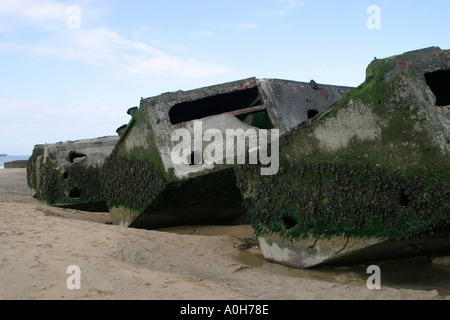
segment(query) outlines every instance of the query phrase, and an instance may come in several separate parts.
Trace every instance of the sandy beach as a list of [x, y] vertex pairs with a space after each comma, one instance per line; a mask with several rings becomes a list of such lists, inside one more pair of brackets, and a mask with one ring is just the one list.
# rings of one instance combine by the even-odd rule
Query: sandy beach
[[[449, 292], [444, 289], [417, 289], [415, 279], [406, 280], [404, 286], [382, 282], [382, 290], [369, 290], [366, 285], [368, 275], [364, 273], [364, 266], [352, 267], [337, 267], [320, 270], [295, 270], [264, 261], [251, 226], [217, 226], [183, 227], [152, 231], [127, 228], [111, 225], [109, 213], [89, 213], [66, 209], [48, 207], [32, 198], [26, 185], [26, 169], [7, 169], [0, 171], [0, 299], [114, 299], [237, 300], [370, 299], [408, 300], [413, 299], [450, 299]], [[69, 290], [67, 286], [67, 268], [72, 265], [80, 266], [80, 289]]]

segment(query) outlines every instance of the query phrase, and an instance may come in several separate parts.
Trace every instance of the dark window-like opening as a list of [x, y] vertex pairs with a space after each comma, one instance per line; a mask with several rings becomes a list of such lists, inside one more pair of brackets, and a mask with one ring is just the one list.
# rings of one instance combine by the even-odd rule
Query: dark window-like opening
[[78, 188], [74, 188], [70, 191], [69, 196], [71, 198], [79, 198], [81, 197], [81, 193], [79, 189]]
[[289, 216], [284, 216], [283, 219], [283, 221], [287, 230], [291, 229], [296, 226], [298, 222], [293, 218]]
[[445, 106], [450, 105], [450, 70], [441, 70], [436, 72], [426, 73], [425, 78], [428, 85], [434, 94], [436, 98], [436, 106]]
[[258, 87], [253, 87], [253, 88], [236, 91], [229, 93], [222, 94], [206, 97], [198, 100], [185, 102], [174, 105], [169, 112], [169, 116], [171, 124], [178, 124], [184, 122], [207, 117], [256, 106], [262, 104], [262, 101], [260, 97]]
[[63, 173], [63, 179], [66, 180], [69, 178], [69, 174], [67, 171]]
[[265, 129], [269, 130], [274, 128], [273, 124], [268, 114], [267, 110], [263, 110], [259, 111], [241, 114], [236, 116], [239, 120], [252, 126], [261, 129]]
[[74, 163], [75, 159], [84, 158], [88, 157], [86, 155], [75, 151], [71, 151], [70, 153], [69, 151], [69, 159], [70, 163]]
[[307, 118], [310, 119], [314, 117], [320, 113], [317, 110], [313, 109], [309, 110], [307, 112]]

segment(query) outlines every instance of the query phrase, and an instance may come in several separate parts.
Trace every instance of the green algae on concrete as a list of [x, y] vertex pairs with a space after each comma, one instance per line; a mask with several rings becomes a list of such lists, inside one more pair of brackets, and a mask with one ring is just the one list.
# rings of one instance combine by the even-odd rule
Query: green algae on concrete
[[88, 211], [109, 211], [104, 200], [102, 187], [100, 181], [100, 170], [107, 155], [111, 153], [119, 137], [111, 136], [84, 140], [61, 142], [53, 144], [37, 145], [34, 149], [33, 154], [28, 161], [27, 176], [28, 184], [34, 196], [39, 200], [51, 206], [64, 207]]
[[108, 206], [114, 224], [123, 225], [127, 226], [144, 210], [154, 202], [157, 196], [164, 190], [170, 175], [163, 170], [161, 159], [154, 143], [153, 133], [144, 114], [139, 109], [135, 109], [132, 114], [132, 118], [124, 130], [116, 147], [111, 154], [106, 158], [105, 163], [101, 171], [100, 178], [104, 197]]
[[[297, 124], [306, 120], [310, 109], [323, 112], [347, 92], [354, 88], [325, 85], [320, 84], [316, 90], [307, 83], [273, 79], [262, 79], [250, 78], [232, 82], [186, 91], [171, 92], [141, 100], [139, 108], [133, 108], [128, 111], [132, 118], [127, 126], [119, 127], [120, 139], [113, 152], [106, 160], [102, 169], [101, 178], [104, 193], [114, 224], [139, 228], [151, 229], [177, 225], [210, 224], [230, 224], [246, 215], [241, 196], [236, 184], [236, 177], [232, 165], [210, 164], [195, 160], [202, 156], [194, 152], [184, 155], [190, 163], [175, 163], [170, 156], [175, 145], [171, 134], [178, 129], [187, 130], [191, 137], [195, 137], [196, 124], [201, 123], [201, 135], [209, 129], [219, 130], [223, 135], [228, 130], [266, 129], [277, 128], [283, 133], [288, 132]], [[202, 143], [203, 151], [207, 144], [203, 139]]]
[[38, 177], [39, 175], [37, 171], [39, 166], [42, 161], [42, 157], [44, 153], [44, 145], [36, 145], [33, 149], [33, 150], [32, 154], [28, 160], [27, 165], [27, 184], [34, 196], [38, 188]]
[[340, 99], [331, 109], [299, 126], [280, 140], [280, 172], [274, 176], [260, 176], [256, 166], [236, 166], [237, 184], [241, 191], [255, 231], [260, 237], [272, 234], [287, 240], [339, 237], [390, 239], [411, 239], [429, 236], [439, 232], [448, 232], [450, 227], [449, 184], [450, 164], [449, 159], [450, 143], [448, 114], [436, 105], [436, 98], [426, 81], [425, 74], [449, 69], [450, 52], [435, 47], [373, 61], [367, 69], [367, 77], [364, 83]]
[[102, 189], [114, 224], [139, 228], [156, 228], [182, 224], [229, 223], [243, 215], [245, 211], [241, 204], [240, 194], [236, 187], [233, 169], [224, 170], [210, 169], [206, 175], [192, 173], [186, 179], [181, 179], [175, 176], [172, 170], [165, 170], [150, 121], [145, 111], [137, 109], [113, 152], [106, 160], [101, 172]]

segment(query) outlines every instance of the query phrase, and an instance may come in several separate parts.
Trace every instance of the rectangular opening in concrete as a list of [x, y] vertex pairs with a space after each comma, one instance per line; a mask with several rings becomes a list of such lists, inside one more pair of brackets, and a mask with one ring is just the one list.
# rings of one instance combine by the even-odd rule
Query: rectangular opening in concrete
[[434, 72], [426, 73], [425, 78], [428, 85], [434, 94], [436, 98], [436, 106], [446, 106], [450, 105], [450, 70], [440, 70]]
[[262, 100], [257, 87], [253, 87], [248, 89], [238, 90], [233, 92], [215, 95], [192, 101], [185, 102], [174, 105], [169, 112], [169, 118], [172, 125], [203, 118], [210, 116], [251, 108], [262, 105]]

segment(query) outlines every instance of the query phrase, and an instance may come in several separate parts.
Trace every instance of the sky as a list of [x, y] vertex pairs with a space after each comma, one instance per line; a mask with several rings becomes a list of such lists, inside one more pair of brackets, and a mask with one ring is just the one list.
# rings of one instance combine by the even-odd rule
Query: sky
[[309, 82], [312, 78], [318, 83], [351, 86], [357, 86], [364, 81], [366, 67], [375, 57], [383, 58], [431, 46], [450, 49], [450, 0], [417, 1], [413, 0], [368, 1], [362, 0], [170, 0], [0, 0], [0, 152], [12, 155], [31, 155], [34, 145], [115, 135], [118, 127], [129, 122], [130, 117], [126, 112], [130, 107], [139, 106], [140, 99], [155, 96], [169, 91], [188, 90], [250, 77], [283, 79]]

